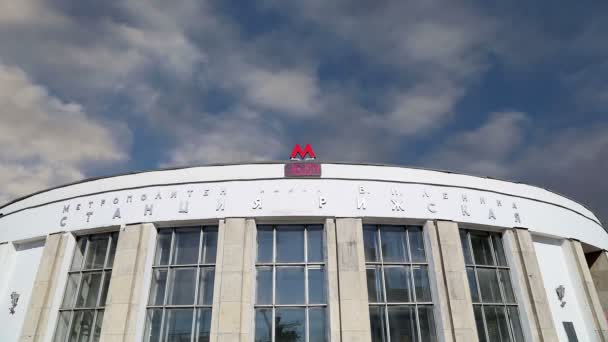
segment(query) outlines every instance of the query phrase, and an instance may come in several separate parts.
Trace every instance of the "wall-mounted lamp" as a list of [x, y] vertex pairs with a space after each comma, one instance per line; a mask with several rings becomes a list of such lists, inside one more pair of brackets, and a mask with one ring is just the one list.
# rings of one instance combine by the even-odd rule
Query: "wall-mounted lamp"
[[560, 302], [560, 306], [563, 307], [566, 305], [566, 302], [563, 300], [565, 295], [565, 287], [562, 285], [561, 285], [555, 289], [559, 300]]
[[9, 311], [11, 315], [15, 314], [15, 309], [18, 303], [18, 302], [20, 295], [20, 294], [14, 291], [13, 291], [10, 296], [11, 300], [11, 306], [9, 307]]

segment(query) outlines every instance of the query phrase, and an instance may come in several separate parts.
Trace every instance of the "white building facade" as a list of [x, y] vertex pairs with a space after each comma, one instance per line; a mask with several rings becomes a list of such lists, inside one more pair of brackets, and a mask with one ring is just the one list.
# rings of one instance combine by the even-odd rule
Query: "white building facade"
[[14, 201], [0, 208], [0, 307], [0, 341], [245, 341], [249, 342], [384, 341], [608, 341], [607, 309], [608, 305], [608, 234], [591, 211], [571, 200], [535, 186], [445, 172], [389, 166], [299, 162], [208, 166], [146, 172], [89, 180], [44, 191]]

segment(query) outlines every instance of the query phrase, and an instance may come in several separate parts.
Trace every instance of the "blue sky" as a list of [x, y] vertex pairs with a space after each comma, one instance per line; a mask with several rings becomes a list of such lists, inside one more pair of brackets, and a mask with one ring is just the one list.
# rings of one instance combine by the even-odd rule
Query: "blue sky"
[[213, 163], [286, 159], [294, 143], [311, 143], [321, 160], [387, 163], [445, 169], [537, 184], [567, 195], [591, 207], [602, 218], [607, 221], [608, 127], [608, 5], [605, 1], [511, 2], [491, 5], [473, 1], [259, 1], [155, 1], [23, 0], [0, 2], [0, 203], [37, 190], [93, 176], [164, 167]]

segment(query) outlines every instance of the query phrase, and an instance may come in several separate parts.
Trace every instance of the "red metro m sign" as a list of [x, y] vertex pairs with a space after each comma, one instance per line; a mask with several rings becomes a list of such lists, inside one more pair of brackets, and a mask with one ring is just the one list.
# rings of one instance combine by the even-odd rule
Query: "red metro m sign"
[[290, 155], [292, 162], [285, 164], [284, 173], [285, 177], [321, 177], [321, 164], [313, 162], [310, 162], [316, 158], [316, 156], [310, 144], [307, 144], [303, 150], [299, 144], [296, 144]]
[[[300, 145], [298, 144], [297, 143], [291, 153], [290, 158], [292, 160], [304, 160], [315, 159], [316, 157], [314, 152], [310, 144], [306, 144], [304, 149], [302, 149]], [[308, 155], [310, 157], [305, 157]], [[296, 157], [299, 156], [299, 159]]]

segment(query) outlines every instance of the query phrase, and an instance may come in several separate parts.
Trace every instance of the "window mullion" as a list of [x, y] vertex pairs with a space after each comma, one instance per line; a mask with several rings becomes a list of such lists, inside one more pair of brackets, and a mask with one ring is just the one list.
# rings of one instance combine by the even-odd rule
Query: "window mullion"
[[108, 242], [107, 249], [104, 258], [102, 269], [106, 269], [108, 267], [107, 262], [108, 264], [109, 256], [112, 248], [113, 238], [112, 240], [112, 236], [111, 232], [108, 236], [107, 240]]

